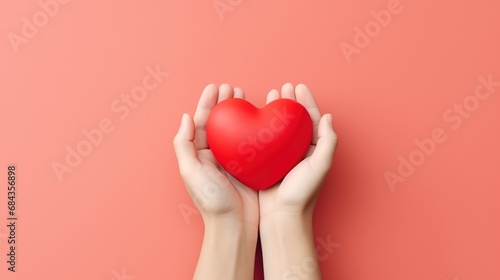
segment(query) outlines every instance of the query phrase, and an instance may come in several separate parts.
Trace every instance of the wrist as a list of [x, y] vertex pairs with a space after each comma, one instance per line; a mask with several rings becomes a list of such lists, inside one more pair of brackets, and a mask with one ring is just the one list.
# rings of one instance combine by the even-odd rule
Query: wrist
[[[205, 236], [209, 235], [220, 236], [218, 237], [231, 236], [238, 237], [238, 241], [242, 243], [251, 242], [255, 241], [256, 242], [258, 234], [258, 223], [251, 222], [245, 221], [241, 218], [221, 216], [216, 216], [212, 217], [203, 217], [205, 228]], [[234, 238], [232, 241], [236, 241]]]
[[274, 211], [272, 212], [266, 213], [261, 216], [259, 226], [261, 236], [269, 232], [275, 235], [280, 233], [281, 231], [285, 231], [293, 229], [312, 229], [312, 211]]
[[[319, 270], [314, 242], [314, 238], [312, 222], [312, 216], [308, 213], [295, 213], [284, 212], [270, 214], [265, 218], [261, 218], [260, 233], [264, 263], [265, 277], [271, 279], [321, 279], [321, 274]], [[305, 263], [313, 265], [311, 269], [306, 271], [302, 269]]]
[[256, 247], [258, 232], [258, 226], [250, 227], [240, 220], [229, 217], [216, 217], [204, 218], [205, 229], [203, 243], [197, 268], [193, 279], [201, 279], [205, 280], [210, 279], [224, 280], [241, 279], [248, 280], [253, 279], [253, 273]]
[[202, 218], [205, 226], [205, 230], [215, 228], [221, 230], [223, 229], [228, 231], [239, 232], [244, 232], [247, 234], [252, 234], [258, 235], [259, 220], [258, 211], [256, 214], [231, 212], [231, 213], [214, 214], [210, 214], [202, 213]]

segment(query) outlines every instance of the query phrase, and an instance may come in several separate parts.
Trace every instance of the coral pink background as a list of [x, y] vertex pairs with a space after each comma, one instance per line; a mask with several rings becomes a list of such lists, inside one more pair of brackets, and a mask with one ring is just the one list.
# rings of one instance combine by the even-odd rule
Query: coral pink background
[[[250, 101], [262, 107], [267, 92], [287, 82], [308, 84], [324, 112], [331, 112], [340, 140], [333, 169], [317, 207], [315, 218], [315, 239], [341, 244], [332, 251], [322, 250], [321, 269], [325, 279], [374, 280], [405, 279], [500, 280], [500, 87], [493, 87], [490, 96], [474, 104], [474, 93], [480, 76], [500, 82], [500, 2], [491, 0], [459, 1], [402, 0], [386, 26], [378, 29], [371, 11], [377, 12], [396, 2], [384, 0], [351, 1], [228, 1], [235, 6], [219, 16], [211, 0], [199, 1], [67, 1], [44, 23], [43, 8], [34, 1], [0, 1], [0, 279], [65, 279], [191, 279], [202, 241], [203, 223], [181, 181], [171, 143], [183, 112], [193, 113], [201, 90], [206, 84], [227, 82], [244, 89]], [[7, 164], [16, 164], [18, 171], [17, 273], [8, 273], [6, 264]], [[60, 182], [52, 167], [54, 162], [64, 163], [67, 151], [86, 139], [81, 130], [94, 130], [106, 118], [114, 127]], [[131, 92], [156, 65], [169, 74], [140, 102], [125, 115], [112, 110], [112, 105]], [[411, 154], [418, 163], [412, 174], [391, 188], [384, 177], [385, 172], [399, 173], [400, 155], [407, 160]], [[421, 161], [415, 141], [430, 137], [435, 128], [442, 128], [447, 139]], [[11, 44], [13, 33], [21, 37], [25, 16], [31, 23], [35, 14], [40, 27], [16, 47]], [[373, 37], [367, 42], [355, 37], [357, 28], [364, 30], [367, 24]], [[347, 58], [341, 50], [342, 43], [360, 47]], [[455, 105], [466, 101], [472, 112], [454, 113]]]

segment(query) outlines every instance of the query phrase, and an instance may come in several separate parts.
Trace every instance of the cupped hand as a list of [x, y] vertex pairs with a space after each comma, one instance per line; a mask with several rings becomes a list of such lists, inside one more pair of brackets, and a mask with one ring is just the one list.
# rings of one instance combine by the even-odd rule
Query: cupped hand
[[179, 130], [174, 139], [174, 146], [179, 165], [180, 173], [193, 200], [200, 211], [204, 220], [211, 219], [224, 219], [237, 222], [242, 222], [257, 228], [259, 221], [259, 215], [258, 196], [257, 192], [247, 187], [235, 179], [219, 165], [208, 146], [206, 135], [206, 123], [211, 110], [218, 103], [229, 98], [245, 98], [244, 93], [240, 88], [233, 88], [227, 84], [223, 84], [219, 88], [212, 84], [207, 86], [202, 93], [193, 119], [187, 114], [183, 115]]
[[271, 187], [265, 190], [259, 191], [259, 199], [261, 220], [274, 215], [302, 215], [307, 214], [311, 216], [324, 181], [327, 176], [331, 166], [338, 139], [336, 134], [332, 127], [332, 119], [330, 114], [321, 116], [318, 106], [310, 90], [305, 85], [300, 84], [295, 87], [288, 83], [282, 87], [281, 94], [276, 90], [270, 91], [267, 97], [267, 104], [279, 98], [286, 98], [294, 100], [300, 103], [306, 108], [309, 113], [313, 123], [313, 135], [311, 144], [305, 158], [288, 173], [282, 181]]

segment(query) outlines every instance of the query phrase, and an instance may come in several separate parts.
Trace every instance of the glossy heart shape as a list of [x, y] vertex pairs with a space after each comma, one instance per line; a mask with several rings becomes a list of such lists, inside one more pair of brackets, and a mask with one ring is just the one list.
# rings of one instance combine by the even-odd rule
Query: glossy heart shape
[[303, 159], [311, 143], [312, 135], [312, 122], [308, 112], [301, 104], [290, 99], [278, 99], [270, 103], [260, 110], [245, 100], [236, 98], [230, 98], [219, 103], [212, 110], [209, 116], [206, 127], [207, 139], [210, 148], [215, 158], [225, 170], [245, 185], [256, 190], [263, 190], [273, 185], [279, 181], [296, 165]]

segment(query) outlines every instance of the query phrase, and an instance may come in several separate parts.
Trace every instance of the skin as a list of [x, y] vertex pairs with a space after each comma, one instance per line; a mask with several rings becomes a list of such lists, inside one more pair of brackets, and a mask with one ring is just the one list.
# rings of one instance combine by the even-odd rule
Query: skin
[[243, 90], [224, 84], [220, 86], [208, 85], [202, 93], [193, 119], [187, 114], [183, 115], [180, 128], [174, 139], [174, 146], [178, 161], [180, 173], [190, 194], [203, 217], [205, 228], [203, 243], [193, 279], [216, 280], [253, 279], [254, 262], [257, 237], [260, 231], [266, 279], [322, 279], [316, 257], [312, 224], [313, 211], [321, 189], [330, 169], [338, 139], [332, 127], [331, 115], [327, 114], [322, 116], [311, 92], [305, 85], [299, 84], [295, 88], [289, 83], [284, 85], [281, 91], [273, 90], [267, 95], [267, 103], [279, 98], [289, 98], [301, 103], [308, 111], [313, 122], [313, 138], [306, 157], [279, 183], [265, 190], [257, 192], [245, 186], [230, 175], [218, 164], [208, 146], [206, 138], [206, 123], [211, 109], [218, 103], [228, 98], [244, 98]]

